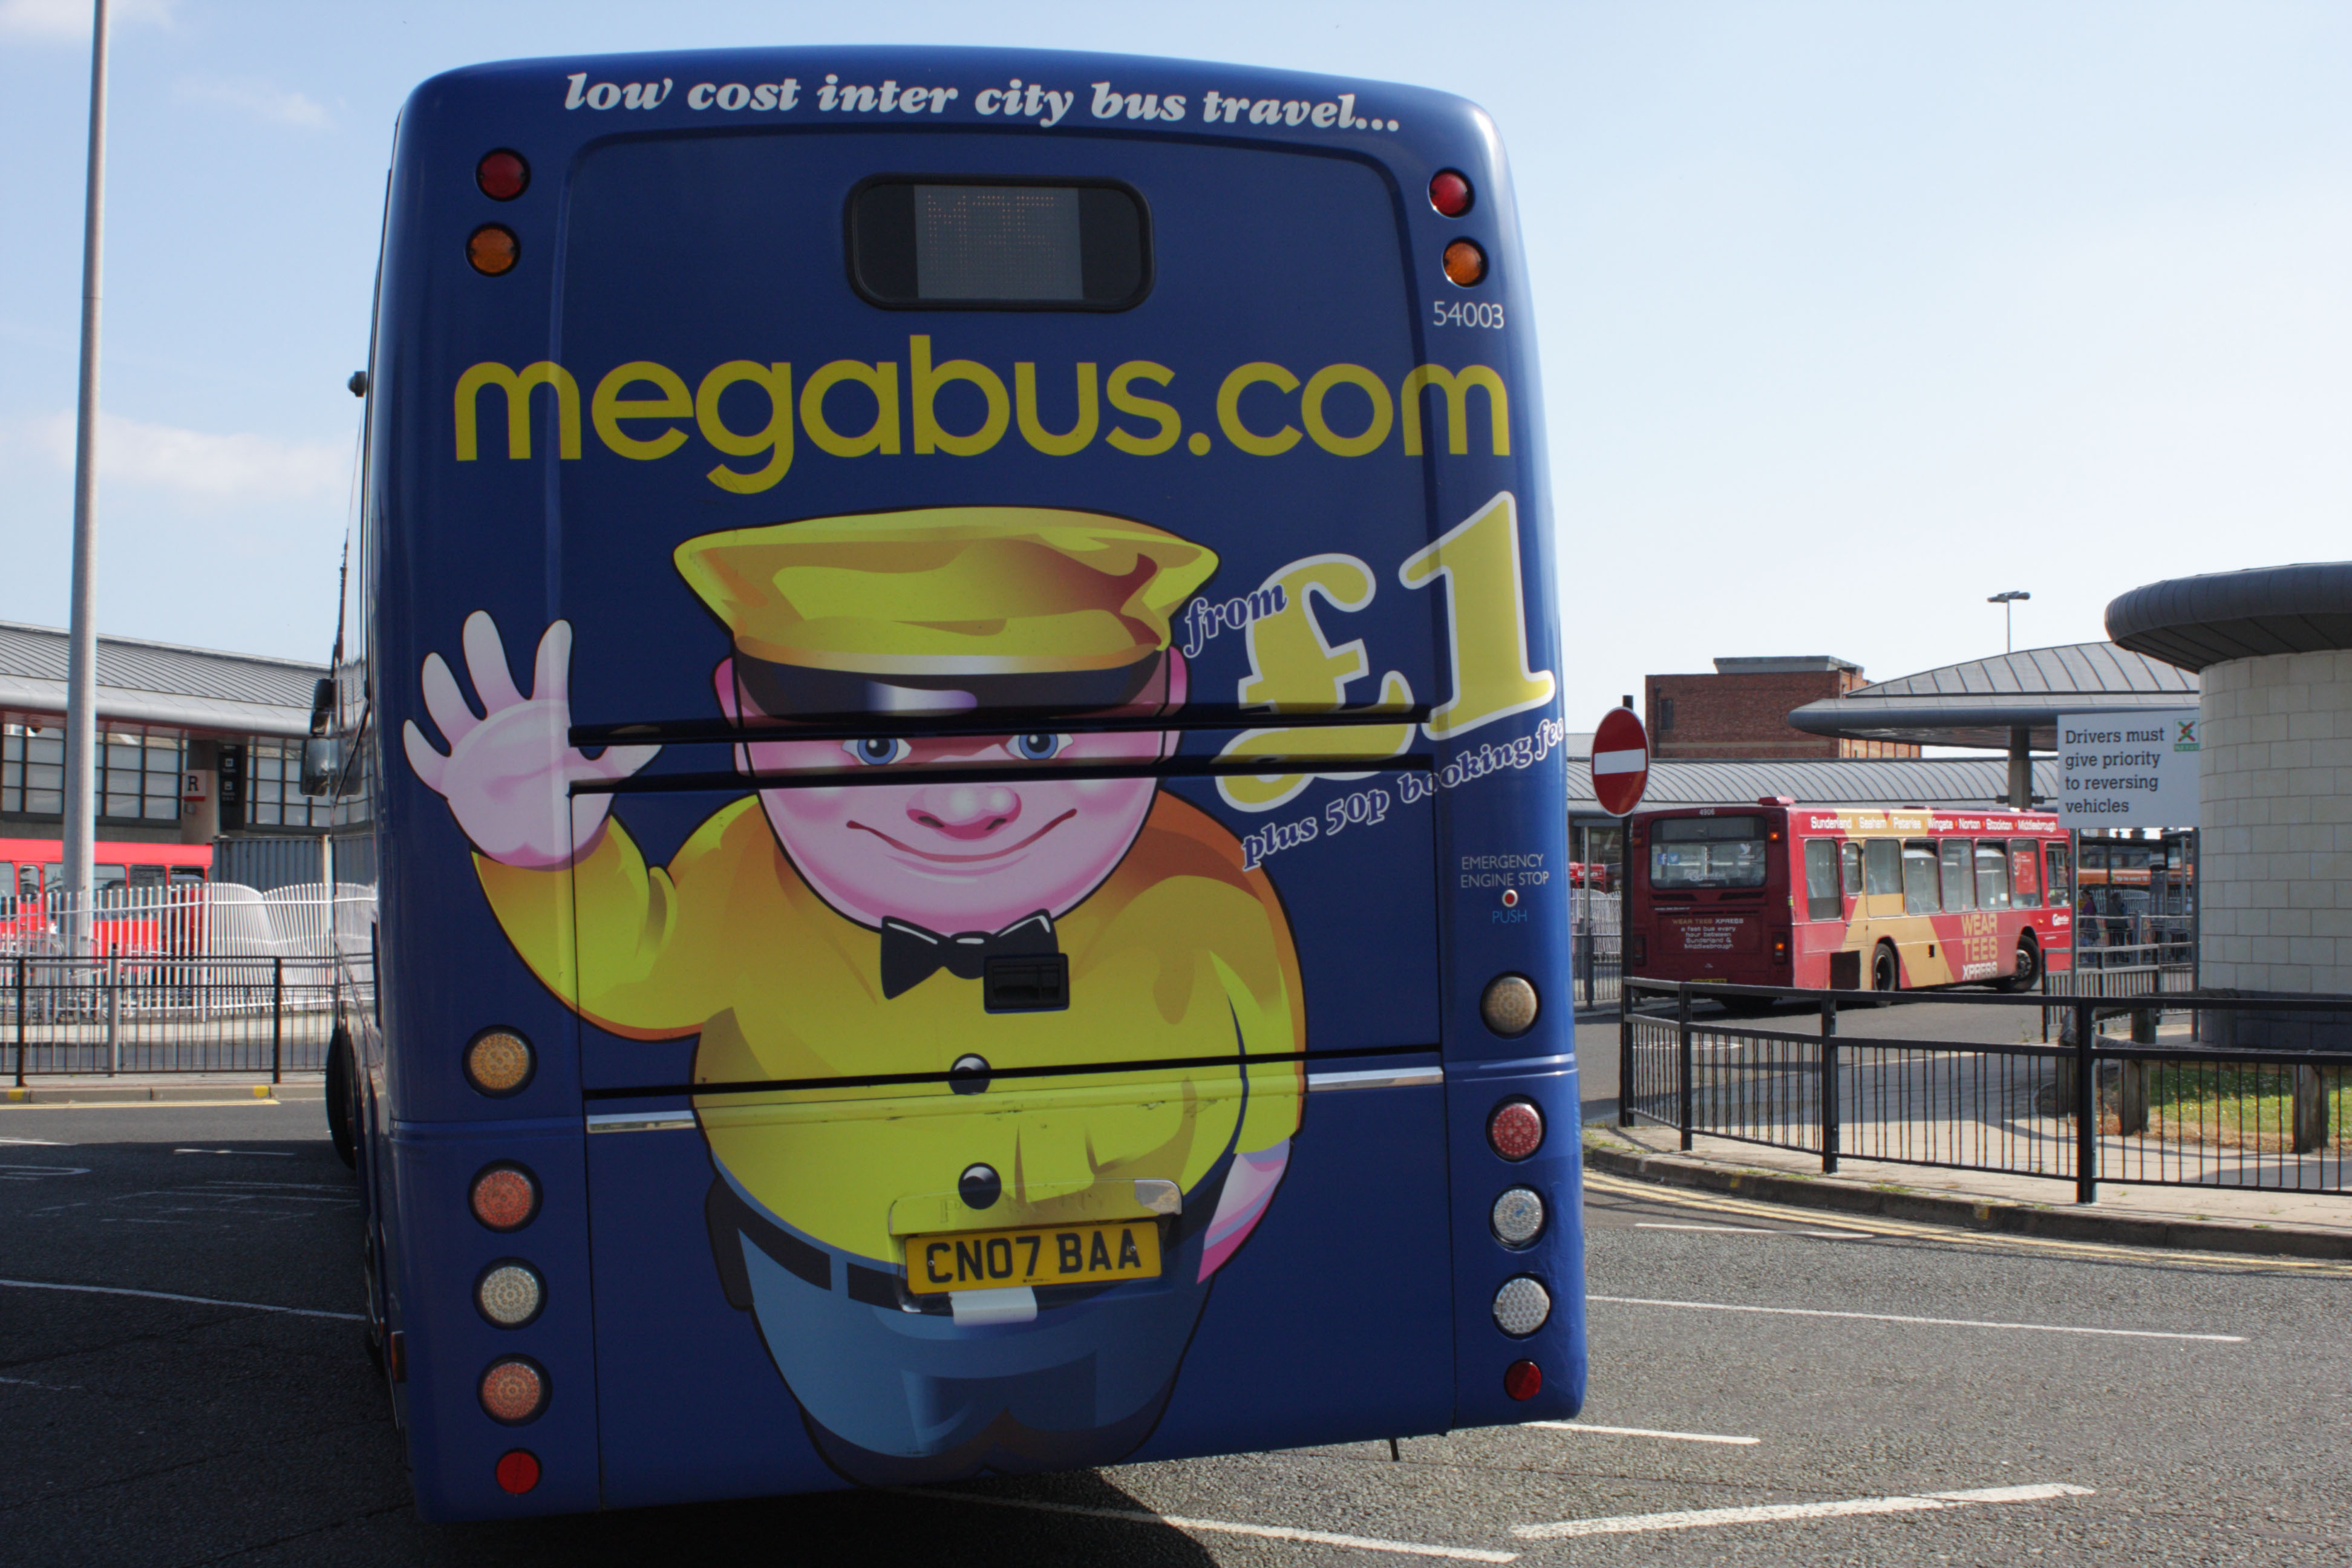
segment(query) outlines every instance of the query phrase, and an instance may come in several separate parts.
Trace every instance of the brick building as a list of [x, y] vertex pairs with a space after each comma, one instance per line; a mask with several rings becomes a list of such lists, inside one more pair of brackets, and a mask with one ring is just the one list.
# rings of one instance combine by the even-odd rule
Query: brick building
[[1645, 678], [1645, 718], [1654, 758], [1681, 760], [1808, 760], [1917, 758], [1920, 747], [1912, 743], [1810, 734], [1790, 727], [1787, 716], [1794, 710], [1819, 700], [1843, 696], [1864, 684], [1861, 666], [1829, 656], [1717, 658], [1715, 674], [1652, 675]]

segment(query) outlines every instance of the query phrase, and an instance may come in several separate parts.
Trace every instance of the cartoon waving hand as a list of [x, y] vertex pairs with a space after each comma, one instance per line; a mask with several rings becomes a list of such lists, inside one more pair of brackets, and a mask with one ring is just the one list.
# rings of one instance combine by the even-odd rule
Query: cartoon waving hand
[[478, 717], [440, 654], [427, 656], [420, 680], [425, 710], [449, 747], [440, 752], [414, 721], [404, 724], [404, 747], [413, 770], [423, 783], [445, 798], [463, 833], [481, 854], [505, 866], [540, 870], [566, 865], [593, 846], [601, 834], [612, 796], [570, 794], [572, 783], [625, 778], [652, 761], [659, 747], [613, 745], [593, 759], [569, 744], [570, 713], [567, 688], [572, 634], [568, 621], [553, 621], [538, 644], [531, 695], [526, 698], [515, 687], [499, 630], [488, 614], [477, 610], [464, 624], [462, 638], [468, 675], [483, 710]]

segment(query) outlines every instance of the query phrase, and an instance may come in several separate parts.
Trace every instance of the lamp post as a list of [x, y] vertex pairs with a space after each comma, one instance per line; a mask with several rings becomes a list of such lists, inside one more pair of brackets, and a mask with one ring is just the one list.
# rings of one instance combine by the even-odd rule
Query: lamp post
[[2024, 591], [2007, 591], [1989, 596], [1987, 602], [2002, 605], [2004, 611], [2005, 633], [2005, 652], [2013, 652], [2013, 624], [2011, 617], [2014, 602], [2031, 599], [2031, 593]]
[[94, 0], [72, 555], [62, 838], [69, 949], [77, 956], [88, 953], [90, 944], [96, 802], [95, 644], [95, 517], [108, 34], [108, 0]]

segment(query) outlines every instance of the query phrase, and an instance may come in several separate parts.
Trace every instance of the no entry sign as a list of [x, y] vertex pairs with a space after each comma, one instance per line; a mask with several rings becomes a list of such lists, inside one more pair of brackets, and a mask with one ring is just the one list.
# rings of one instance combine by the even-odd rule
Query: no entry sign
[[1627, 708], [1611, 709], [1601, 721], [1593, 736], [1591, 769], [1596, 800], [1602, 810], [1613, 816], [1626, 816], [1636, 808], [1645, 790], [1648, 772], [1647, 735], [1638, 716]]

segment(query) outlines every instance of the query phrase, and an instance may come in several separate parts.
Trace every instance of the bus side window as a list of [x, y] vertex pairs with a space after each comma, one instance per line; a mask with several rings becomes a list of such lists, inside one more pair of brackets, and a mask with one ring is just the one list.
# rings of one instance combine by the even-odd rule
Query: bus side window
[[2039, 908], [2042, 902], [2035, 842], [2027, 838], [2010, 841], [2011, 895], [2013, 908]]
[[1976, 908], [1969, 860], [1969, 847], [1966, 840], [1944, 840], [1939, 847], [1943, 906], [1946, 910], [1968, 910]]
[[2053, 841], [2046, 846], [2048, 902], [2052, 908], [2063, 908], [2069, 903], [2068, 849], [2064, 843]]
[[174, 866], [170, 868], [169, 885], [174, 889], [204, 886], [207, 879], [204, 868], [196, 867]]
[[1849, 841], [1840, 844], [1838, 849], [1841, 872], [1841, 889], [1843, 897], [1849, 899], [1861, 897], [1864, 888], [1863, 845]]
[[1839, 847], [1835, 841], [1824, 837], [1805, 840], [1805, 858], [1807, 901], [1807, 920], [1837, 920], [1843, 913], [1839, 882]]
[[118, 904], [123, 901], [125, 889], [128, 884], [127, 867], [121, 865], [101, 865], [93, 866], [93, 898], [100, 903]]
[[[15, 915], [18, 885], [18, 872], [13, 862], [0, 862], [0, 919], [11, 918]], [[37, 899], [37, 879], [34, 886], [35, 895]]]
[[1900, 842], [1893, 839], [1871, 839], [1866, 842], [1865, 865], [1865, 889], [1869, 895], [1900, 894], [1902, 890]]
[[1998, 839], [1977, 842], [1975, 848], [1978, 903], [1979, 908], [1990, 910], [2010, 908], [2010, 897], [2007, 856], [2005, 844]]
[[1940, 907], [1937, 884], [1937, 871], [1935, 846], [1929, 839], [1904, 840], [1902, 847], [1904, 906], [1906, 914], [1936, 913]]

